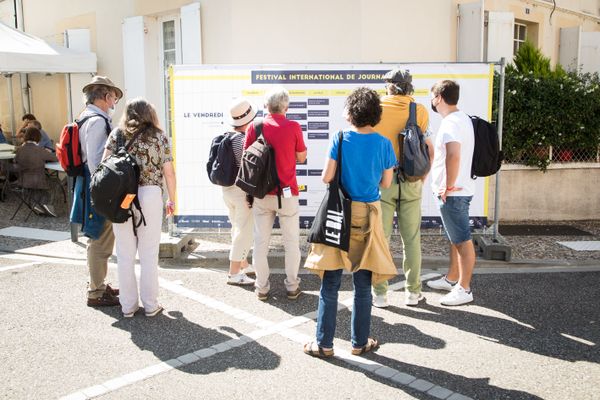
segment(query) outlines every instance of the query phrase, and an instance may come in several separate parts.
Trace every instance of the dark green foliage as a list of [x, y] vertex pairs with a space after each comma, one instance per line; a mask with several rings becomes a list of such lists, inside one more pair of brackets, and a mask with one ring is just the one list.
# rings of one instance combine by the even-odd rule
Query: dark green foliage
[[[523, 45], [515, 58], [515, 65], [506, 68], [505, 83], [503, 137], [503, 150], [506, 161], [536, 166], [544, 172], [550, 162], [549, 153], [550, 145], [554, 151], [563, 149], [595, 155], [600, 143], [600, 79], [598, 74], [586, 74], [566, 73], [559, 65], [554, 71], [550, 70], [549, 60], [531, 45]], [[497, 75], [495, 85], [497, 91], [499, 80]]]

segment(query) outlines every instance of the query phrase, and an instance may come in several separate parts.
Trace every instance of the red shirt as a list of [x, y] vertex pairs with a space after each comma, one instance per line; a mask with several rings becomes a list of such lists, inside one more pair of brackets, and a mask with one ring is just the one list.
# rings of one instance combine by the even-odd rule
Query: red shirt
[[[296, 196], [299, 195], [296, 177], [296, 153], [306, 151], [306, 147], [304, 142], [301, 128], [299, 124], [295, 121], [288, 120], [284, 115], [278, 114], [268, 114], [263, 120], [263, 135], [268, 143], [274, 148], [276, 165], [281, 188], [290, 187], [292, 194]], [[247, 149], [256, 139], [254, 124], [252, 123], [247, 127], [244, 149]], [[272, 194], [277, 194], [277, 189], [269, 193]]]

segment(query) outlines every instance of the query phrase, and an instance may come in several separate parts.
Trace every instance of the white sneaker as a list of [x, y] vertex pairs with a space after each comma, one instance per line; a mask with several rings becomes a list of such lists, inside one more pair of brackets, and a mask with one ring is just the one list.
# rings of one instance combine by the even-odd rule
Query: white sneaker
[[374, 307], [381, 308], [387, 308], [389, 305], [388, 301], [387, 296], [386, 294], [381, 295], [377, 295], [373, 294], [373, 299], [372, 304]]
[[440, 299], [440, 304], [450, 306], [455, 306], [464, 304], [469, 303], [473, 301], [473, 295], [471, 291], [467, 293], [465, 289], [460, 285], [456, 284], [452, 290], [448, 294], [444, 296]]
[[445, 275], [440, 278], [435, 280], [430, 280], [426, 282], [427, 286], [433, 289], [451, 291], [456, 285], [456, 283], [451, 283], [451, 282], [447, 280], [446, 276]]
[[248, 277], [244, 272], [240, 272], [239, 274], [233, 275], [229, 275], [227, 280], [227, 284], [239, 286], [252, 285], [255, 283], [255, 280]]
[[409, 306], [413, 306], [418, 305], [419, 301], [423, 300], [425, 299], [421, 292], [412, 292], [406, 291], [405, 294], [405, 305]]
[[248, 276], [255, 276], [256, 274], [252, 264], [249, 264], [247, 267], [242, 269], [241, 272], [245, 273]]

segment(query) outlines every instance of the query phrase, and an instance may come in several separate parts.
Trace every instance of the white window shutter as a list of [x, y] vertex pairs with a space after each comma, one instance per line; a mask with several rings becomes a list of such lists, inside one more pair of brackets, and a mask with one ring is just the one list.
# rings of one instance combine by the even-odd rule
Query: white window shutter
[[490, 11], [488, 14], [487, 41], [487, 62], [498, 62], [503, 56], [509, 63], [513, 58], [514, 24], [514, 14], [511, 12], [496, 12]]

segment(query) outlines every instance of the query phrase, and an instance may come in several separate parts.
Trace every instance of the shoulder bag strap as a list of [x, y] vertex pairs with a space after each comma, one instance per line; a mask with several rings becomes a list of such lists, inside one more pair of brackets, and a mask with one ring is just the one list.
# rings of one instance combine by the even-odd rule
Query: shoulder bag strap
[[342, 186], [342, 174], [341, 170], [342, 166], [342, 150], [343, 136], [343, 132], [341, 129], [338, 134], [338, 138], [339, 138], [338, 142], [337, 157], [337, 162], [336, 169], [333, 182], [334, 181], [335, 181], [337, 185]]

